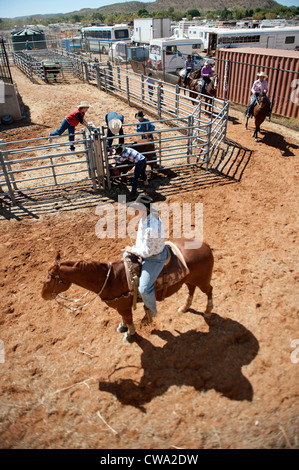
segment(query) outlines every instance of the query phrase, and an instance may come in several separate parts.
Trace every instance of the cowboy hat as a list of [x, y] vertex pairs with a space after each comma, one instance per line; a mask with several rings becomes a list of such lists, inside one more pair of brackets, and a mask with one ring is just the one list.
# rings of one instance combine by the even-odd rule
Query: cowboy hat
[[92, 106], [87, 102], [89, 101], [81, 101], [81, 102], [78, 106], [78, 108], [84, 108], [82, 107], [86, 108], [84, 107], [88, 108], [92, 108]]
[[122, 126], [122, 123], [120, 119], [115, 118], [110, 120], [108, 126], [113, 135], [117, 135], [119, 132]]
[[122, 145], [118, 145], [115, 149], [115, 152], [117, 155], [121, 155], [124, 151], [125, 150], [125, 146], [124, 144], [120, 144]]
[[130, 208], [131, 207], [139, 209], [142, 207], [140, 206], [145, 206], [147, 209], [152, 211], [153, 212], [158, 212], [158, 209], [157, 209], [151, 205], [153, 203], [153, 199], [149, 196], [141, 194], [136, 198], [136, 200], [127, 204]]
[[144, 117], [144, 115], [143, 111], [139, 111], [135, 114], [135, 118], [139, 118]]
[[261, 76], [265, 78], [268, 78], [268, 75], [264, 72], [260, 72], [256, 75], [259, 77], [261, 77]]

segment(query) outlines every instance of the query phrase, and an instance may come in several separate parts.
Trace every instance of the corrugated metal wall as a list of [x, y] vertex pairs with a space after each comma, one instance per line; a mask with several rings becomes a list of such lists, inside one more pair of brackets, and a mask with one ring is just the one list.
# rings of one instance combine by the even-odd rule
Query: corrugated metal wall
[[260, 49], [239, 48], [233, 50], [221, 49], [216, 51], [216, 64], [215, 68], [219, 78], [217, 98], [227, 99], [238, 104], [249, 105], [252, 85], [257, 78], [257, 72], [264, 71], [268, 76], [268, 95], [273, 105], [272, 113], [287, 117], [299, 118], [299, 52], [291, 51]]

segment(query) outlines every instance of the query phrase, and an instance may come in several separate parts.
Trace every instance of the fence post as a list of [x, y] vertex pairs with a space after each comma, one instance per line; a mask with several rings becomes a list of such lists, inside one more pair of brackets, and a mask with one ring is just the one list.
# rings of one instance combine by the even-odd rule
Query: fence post
[[175, 87], [176, 92], [175, 109], [176, 116], [178, 116], [179, 112], [179, 100], [180, 92], [179, 85], [176, 85], [176, 89]]
[[[100, 131], [98, 128], [94, 130], [93, 135], [93, 139], [94, 155], [97, 173], [97, 178], [100, 189], [101, 188], [105, 189], [104, 167], [102, 148], [102, 143], [100, 139]], [[106, 146], [106, 141], [105, 144]]]
[[113, 81], [113, 72], [112, 65], [109, 61], [107, 64], [108, 65], [109, 77], [108, 81], [109, 83], [110, 89], [114, 90]]
[[188, 115], [188, 129], [187, 152], [187, 162], [189, 165], [190, 161], [190, 156], [188, 156], [194, 152], [192, 150], [193, 146], [193, 132], [194, 122], [194, 118], [191, 114], [189, 117]]
[[105, 67], [103, 70], [104, 74], [104, 82], [105, 92], [108, 93], [107, 82], [107, 75]]
[[10, 179], [6, 169], [5, 163], [4, 161], [2, 152], [0, 150], [0, 161], [2, 169], [6, 182], [10, 196], [11, 199], [14, 205], [15, 204], [16, 206], [16, 201], [15, 199], [13, 190], [10, 183]]
[[206, 162], [206, 170], [208, 170], [209, 158], [210, 149], [211, 133], [211, 121], [208, 125], [207, 138], [206, 157], [205, 155], [204, 162], [205, 164]]
[[88, 83], [89, 83], [89, 75], [88, 64], [85, 62], [83, 62], [83, 69], [85, 72], [85, 78]]
[[144, 82], [144, 74], [141, 74], [141, 102], [144, 103], [145, 97]]
[[81, 131], [83, 143], [84, 144], [86, 161], [88, 170], [89, 177], [92, 178], [91, 168], [90, 164], [91, 160], [91, 153], [90, 136], [90, 132], [89, 135], [89, 139], [87, 139], [85, 129], [82, 129]]
[[[10, 176], [13, 186], [14, 189], [17, 190], [17, 186], [15, 182], [14, 175], [12, 171], [11, 165], [9, 159], [5, 153], [4, 155], [4, 160], [7, 166], [9, 171], [11, 174]], [[3, 139], [0, 139], [0, 144], [1, 146], [3, 151], [7, 150], [6, 149]]]
[[130, 99], [129, 84], [129, 78], [130, 77], [126, 76], [126, 81], [127, 95], [127, 99], [129, 106], [130, 104]]
[[100, 90], [102, 90], [101, 75], [99, 67], [99, 65], [97, 65], [96, 68], [97, 85], [97, 86]]
[[119, 90], [121, 90], [121, 81], [120, 72], [120, 68], [121, 67], [117, 66], [117, 70], [118, 84]]
[[225, 67], [223, 83], [223, 90], [225, 94], [225, 100], [227, 100], [228, 90], [229, 85], [230, 67], [230, 60], [226, 60], [225, 63]]
[[161, 102], [161, 89], [160, 85], [158, 85], [157, 90], [157, 99], [158, 115], [160, 121], [161, 118], [161, 113], [162, 109]]

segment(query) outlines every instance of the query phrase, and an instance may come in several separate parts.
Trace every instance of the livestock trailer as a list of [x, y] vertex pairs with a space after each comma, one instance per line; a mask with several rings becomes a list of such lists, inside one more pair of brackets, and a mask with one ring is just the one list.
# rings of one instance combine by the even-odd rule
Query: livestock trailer
[[188, 37], [193, 40], [200, 40], [203, 44], [203, 50], [211, 53], [219, 48], [250, 47], [254, 47], [290, 50], [299, 50], [299, 27], [256, 28], [237, 29], [231, 28], [218, 28], [198, 26], [194, 26], [188, 28]]

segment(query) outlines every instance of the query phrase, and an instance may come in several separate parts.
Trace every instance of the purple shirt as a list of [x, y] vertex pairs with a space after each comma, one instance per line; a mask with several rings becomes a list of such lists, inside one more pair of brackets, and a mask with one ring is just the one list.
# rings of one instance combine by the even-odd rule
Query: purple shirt
[[203, 66], [202, 70], [201, 71], [201, 76], [205, 76], [213, 74], [212, 73], [212, 68], [209, 64], [208, 66]]

